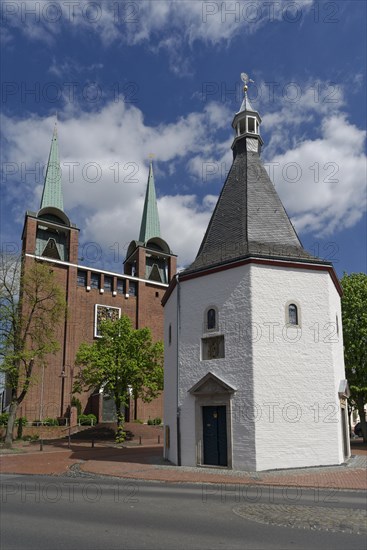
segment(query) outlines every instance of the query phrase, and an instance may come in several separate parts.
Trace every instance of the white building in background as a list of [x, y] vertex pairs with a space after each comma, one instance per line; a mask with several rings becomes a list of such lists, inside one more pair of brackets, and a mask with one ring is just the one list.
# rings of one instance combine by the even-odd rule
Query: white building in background
[[249, 104], [245, 74], [244, 100], [232, 123], [235, 133], [233, 144], [233, 163], [215, 208], [195, 261], [173, 280], [163, 300], [165, 312], [165, 457], [175, 464], [191, 466], [219, 466], [243, 470], [258, 470], [340, 464], [350, 455], [346, 402], [348, 390], [344, 367], [340, 300], [341, 288], [332, 264], [312, 256], [305, 251], [261, 161], [260, 114]]
[[6, 379], [5, 374], [4, 372], [0, 372], [0, 414], [6, 411], [7, 411], [9, 403], [9, 392], [7, 391], [6, 384]]

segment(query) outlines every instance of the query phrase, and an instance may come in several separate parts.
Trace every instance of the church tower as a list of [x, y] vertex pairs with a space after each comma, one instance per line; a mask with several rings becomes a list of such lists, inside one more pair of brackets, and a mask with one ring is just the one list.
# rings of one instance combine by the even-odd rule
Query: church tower
[[23, 237], [23, 253], [32, 254], [36, 256], [69, 262], [77, 262], [78, 230], [75, 224], [71, 223], [64, 210], [58, 145], [57, 124], [55, 124], [46, 170], [40, 207], [38, 212], [27, 211], [25, 218]]
[[261, 160], [262, 139], [260, 134], [261, 118], [248, 99], [247, 92], [249, 77], [243, 73], [244, 97], [240, 110], [234, 116], [233, 162], [195, 260], [172, 281], [163, 301], [165, 308], [165, 456], [174, 463], [191, 466], [212, 465], [245, 470], [253, 470], [339, 464], [350, 454], [346, 410], [348, 390], [344, 369], [339, 282], [331, 264], [313, 256], [304, 249]]
[[176, 272], [176, 256], [172, 254], [171, 250], [166, 241], [161, 238], [160, 225], [157, 203], [152, 163], [150, 163], [148, 179], [145, 197], [144, 206], [140, 229], [139, 240], [135, 240], [130, 243], [127, 253], [125, 263], [125, 273], [160, 283], [167, 284]]
[[75, 301], [77, 273], [78, 249], [79, 229], [70, 220], [64, 210], [57, 130], [57, 123], [55, 123], [46, 170], [40, 207], [37, 212], [31, 211], [26, 212], [22, 237], [23, 269], [27, 270], [34, 261], [41, 261], [49, 265], [55, 275], [55, 279], [64, 291], [68, 310], [68, 314], [58, 328], [57, 336], [60, 346], [58, 351], [47, 358], [47, 367], [43, 366], [35, 377], [22, 406], [22, 415], [26, 416], [28, 420], [41, 420], [46, 417], [61, 418], [67, 414], [70, 403], [72, 380], [72, 367], [75, 356], [75, 327], [78, 323], [73, 305]]

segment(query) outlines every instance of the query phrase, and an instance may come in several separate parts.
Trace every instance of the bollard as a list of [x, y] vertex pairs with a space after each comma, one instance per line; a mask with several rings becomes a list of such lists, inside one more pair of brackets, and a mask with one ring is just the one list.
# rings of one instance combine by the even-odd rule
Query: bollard
[[140, 435], [139, 437], [139, 445], [143, 444], [142, 443], [142, 439]]
[[160, 444], [160, 435], [158, 435], [158, 444]]
[[93, 438], [91, 444], [92, 448], [94, 448], [95, 444], [95, 442]]
[[40, 451], [43, 451], [43, 441], [41, 438], [40, 443]]

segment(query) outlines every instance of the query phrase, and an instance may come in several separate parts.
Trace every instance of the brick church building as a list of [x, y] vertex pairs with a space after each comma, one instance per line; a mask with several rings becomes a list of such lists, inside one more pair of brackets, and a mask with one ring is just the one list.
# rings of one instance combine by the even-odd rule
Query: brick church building
[[[57, 128], [55, 124], [46, 172], [40, 208], [37, 212], [26, 211], [22, 240], [25, 270], [35, 261], [45, 262], [54, 271], [57, 281], [65, 291], [68, 313], [64, 323], [58, 330], [59, 352], [48, 357], [47, 365], [37, 370], [37, 376], [20, 408], [19, 414], [30, 420], [61, 417], [67, 417], [71, 401], [73, 380], [76, 374], [75, 357], [81, 342], [92, 343], [99, 335], [99, 322], [106, 317], [117, 318], [124, 314], [129, 316], [135, 328], [150, 327], [154, 341], [163, 340], [163, 309], [161, 301], [170, 281], [176, 272], [176, 258], [169, 246], [161, 237], [152, 164], [150, 167], [139, 237], [130, 243], [121, 273], [98, 269], [78, 264], [78, 245], [79, 229], [69, 218], [64, 209], [58, 146]], [[96, 414], [99, 421], [114, 420], [114, 409], [111, 400], [97, 389], [94, 393], [77, 395], [82, 403], [82, 412]], [[140, 399], [132, 400], [126, 414], [127, 420], [139, 419], [146, 422], [149, 418], [163, 417], [162, 395], [150, 403], [143, 403]]]

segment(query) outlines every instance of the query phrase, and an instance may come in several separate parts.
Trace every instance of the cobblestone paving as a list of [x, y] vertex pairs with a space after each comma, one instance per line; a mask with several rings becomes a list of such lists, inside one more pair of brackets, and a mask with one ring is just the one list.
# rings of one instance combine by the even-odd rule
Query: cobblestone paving
[[175, 466], [163, 460], [161, 445], [149, 446], [141, 446], [133, 448], [114, 448], [113, 443], [93, 446], [89, 443], [74, 443], [69, 450], [65, 443], [47, 445], [42, 452], [34, 445], [24, 448], [21, 453], [0, 453], [0, 473], [36, 474], [47, 475], [66, 475], [70, 477], [111, 476], [127, 479], [181, 483], [213, 483], [225, 487], [230, 484], [261, 486], [297, 487], [326, 489], [332, 492], [336, 490], [367, 490], [367, 455], [353, 455], [344, 465], [257, 472], [250, 472], [213, 468]]
[[89, 478], [104, 477], [97, 474], [95, 474], [91, 473], [82, 471], [81, 468], [82, 463], [76, 463], [71, 466], [67, 471], [57, 475], [60, 477], [65, 477], [78, 478], [80, 477], [85, 478]]
[[261, 503], [244, 505], [233, 508], [233, 512], [245, 519], [265, 524], [292, 528], [340, 532], [367, 536], [367, 515], [365, 510], [358, 509], [340, 508], [315, 507], [279, 504], [262, 504]]
[[[344, 465], [328, 466], [320, 466], [305, 468], [301, 468], [269, 470], [258, 472], [220, 468], [180, 466], [180, 471], [191, 472], [197, 472], [211, 474], [223, 475], [231, 477], [250, 477], [255, 480], [275, 476], [288, 476], [293, 475], [326, 473], [341, 472], [345, 467], [346, 471], [357, 468], [366, 469], [367, 467], [367, 456], [353, 455]], [[161, 459], [161, 464], [156, 460], [156, 468], [177, 470], [177, 466], [173, 465]]]

